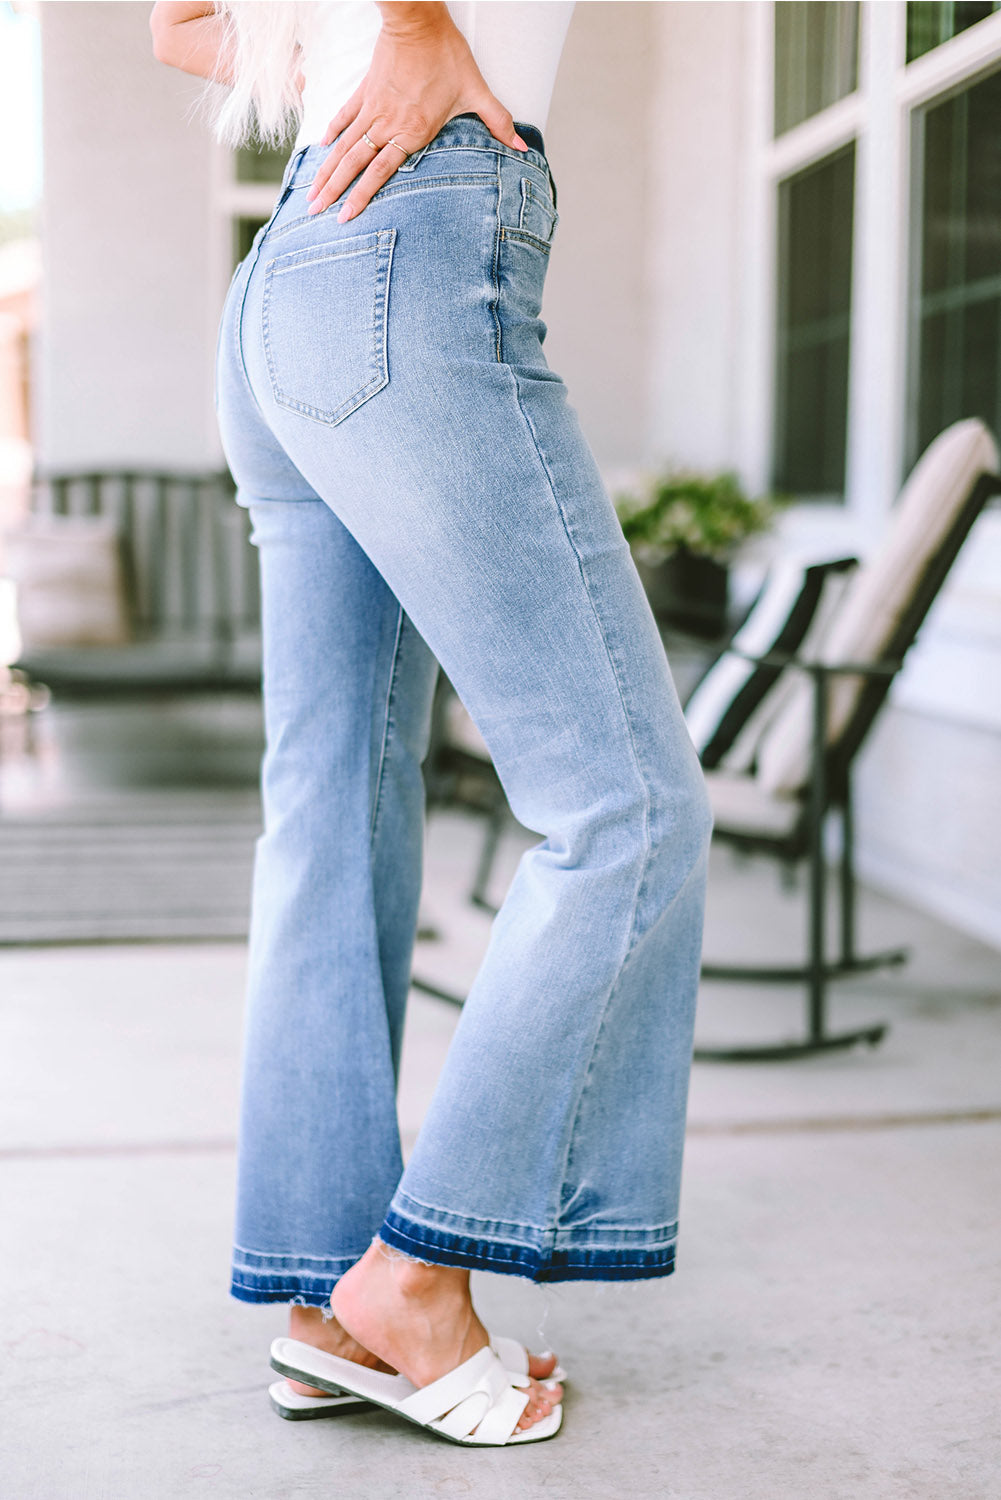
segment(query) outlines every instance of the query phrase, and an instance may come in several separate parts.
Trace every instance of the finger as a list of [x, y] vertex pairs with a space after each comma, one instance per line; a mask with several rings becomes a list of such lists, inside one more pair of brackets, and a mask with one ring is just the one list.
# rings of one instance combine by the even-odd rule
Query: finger
[[503, 143], [521, 150], [528, 150], [528, 144], [520, 136], [515, 129], [513, 117], [493, 94], [487, 92], [479, 102], [475, 110], [494, 136]]
[[373, 160], [358, 182], [354, 186], [338, 212], [337, 220], [340, 224], [358, 216], [375, 194], [394, 173], [405, 159], [402, 152], [387, 144]]
[[318, 169], [306, 198], [312, 205], [309, 211], [317, 213], [330, 206], [366, 167], [372, 159], [372, 148], [363, 137], [364, 131], [357, 120], [343, 129], [336, 145]]
[[[347, 149], [346, 145], [343, 149], [335, 148], [324, 160], [317, 169], [313, 180], [306, 194], [307, 201], [312, 203], [328, 185], [331, 178], [343, 159]], [[322, 207], [332, 200], [337, 194], [328, 194]]]
[[311, 201], [336, 169], [353, 140], [359, 139], [356, 133], [351, 139], [337, 139], [357, 117], [361, 102], [362, 92], [360, 86], [329, 122], [320, 144], [327, 145], [337, 141], [335, 148], [325, 159], [316, 173], [307, 195], [307, 200]]
[[[311, 202], [337, 169], [347, 154], [361, 138], [362, 130], [357, 116], [349, 118], [344, 124], [337, 125], [346, 110], [342, 110], [332, 119], [321, 145], [329, 144], [327, 137], [333, 135], [336, 139], [336, 144], [317, 170], [307, 195], [307, 200]], [[350, 179], [343, 179], [341, 185], [342, 190]], [[355, 170], [360, 170], [363, 163], [359, 162]]]
[[343, 150], [341, 140], [318, 170], [313, 186], [307, 194], [310, 205], [308, 213], [318, 213], [329, 207], [373, 160], [372, 148], [363, 140], [360, 132], [354, 140], [348, 140], [349, 131], [345, 131], [343, 139]]

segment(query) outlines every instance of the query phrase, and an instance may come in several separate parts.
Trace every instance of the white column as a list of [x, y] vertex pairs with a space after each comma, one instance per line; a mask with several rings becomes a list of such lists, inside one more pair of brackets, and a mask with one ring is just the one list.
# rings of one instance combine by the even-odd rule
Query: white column
[[896, 74], [904, 64], [906, 7], [902, 0], [871, 0], [863, 5], [859, 86], [866, 104], [857, 149], [846, 499], [865, 536], [879, 535], [900, 484], [904, 426], [908, 277], [905, 217], [908, 207], [906, 114], [895, 100]]
[[736, 461], [750, 493], [764, 492], [771, 483], [775, 372], [776, 189], [767, 163], [773, 135], [774, 67], [774, 7], [770, 0], [760, 0], [746, 10], [745, 89], [739, 101], [742, 147], [738, 216], [742, 228], [740, 254], [739, 309], [739, 338], [733, 355], [740, 386], [736, 414]]

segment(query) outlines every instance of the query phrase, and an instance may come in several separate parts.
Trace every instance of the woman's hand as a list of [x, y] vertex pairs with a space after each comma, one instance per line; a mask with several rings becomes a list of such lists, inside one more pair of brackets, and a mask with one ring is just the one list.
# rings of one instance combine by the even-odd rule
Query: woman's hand
[[[317, 173], [307, 196], [313, 200], [309, 213], [324, 211], [362, 173], [337, 215], [340, 223], [357, 216], [408, 155], [431, 141], [448, 119], [463, 112], [476, 112], [497, 139], [518, 149], [529, 149], [515, 131], [512, 116], [487, 87], [463, 35], [452, 21], [445, 3], [379, 3], [384, 18], [369, 70], [356, 91], [332, 119], [322, 140], [325, 145], [340, 137]], [[376, 154], [363, 138], [364, 132], [381, 147]], [[395, 137], [400, 149], [388, 143]]]

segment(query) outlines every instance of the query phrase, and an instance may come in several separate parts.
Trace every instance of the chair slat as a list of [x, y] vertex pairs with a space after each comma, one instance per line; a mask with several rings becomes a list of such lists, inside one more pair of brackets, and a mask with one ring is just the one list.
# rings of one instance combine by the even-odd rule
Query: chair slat
[[[177, 644], [182, 676], [184, 643], [190, 641], [192, 682], [210, 670], [216, 679], [229, 670], [231, 645], [237, 633], [259, 629], [260, 606], [256, 556], [250, 544], [248, 515], [235, 504], [235, 484], [227, 470], [177, 472], [133, 468], [103, 471], [38, 470], [32, 475], [31, 508], [38, 515], [108, 517], [121, 539], [127, 587], [138, 636], [145, 640], [169, 639]], [[124, 686], [120, 668], [113, 679], [116, 690]], [[146, 679], [143, 673], [136, 678], [137, 687]]]

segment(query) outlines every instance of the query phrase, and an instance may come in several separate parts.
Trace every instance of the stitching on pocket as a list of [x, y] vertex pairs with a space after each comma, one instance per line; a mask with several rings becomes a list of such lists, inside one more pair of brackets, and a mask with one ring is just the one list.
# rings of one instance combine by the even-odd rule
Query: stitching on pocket
[[[290, 251], [274, 258], [266, 266], [262, 305], [262, 328], [266, 359], [273, 396], [278, 405], [328, 425], [337, 425], [389, 382], [387, 340], [389, 280], [397, 230], [390, 228]], [[276, 352], [272, 315], [276, 278], [320, 266], [335, 265], [339, 261], [355, 261], [364, 256], [372, 257], [372, 309], [368, 350], [359, 350], [360, 357], [350, 377], [361, 381], [332, 408], [322, 408], [306, 398], [306, 392], [301, 390], [299, 394], [285, 388], [284, 378]]]
[[551, 249], [551, 243], [528, 231], [502, 226], [500, 232], [503, 239], [524, 243], [538, 249], [548, 254]]
[[[518, 228], [521, 232], [532, 234], [537, 238], [547, 241], [551, 240], [559, 217], [549, 196], [533, 179], [522, 176], [521, 181], [521, 201]], [[530, 227], [535, 209], [542, 217], [542, 221], [549, 224], [548, 234], [536, 234]]]

